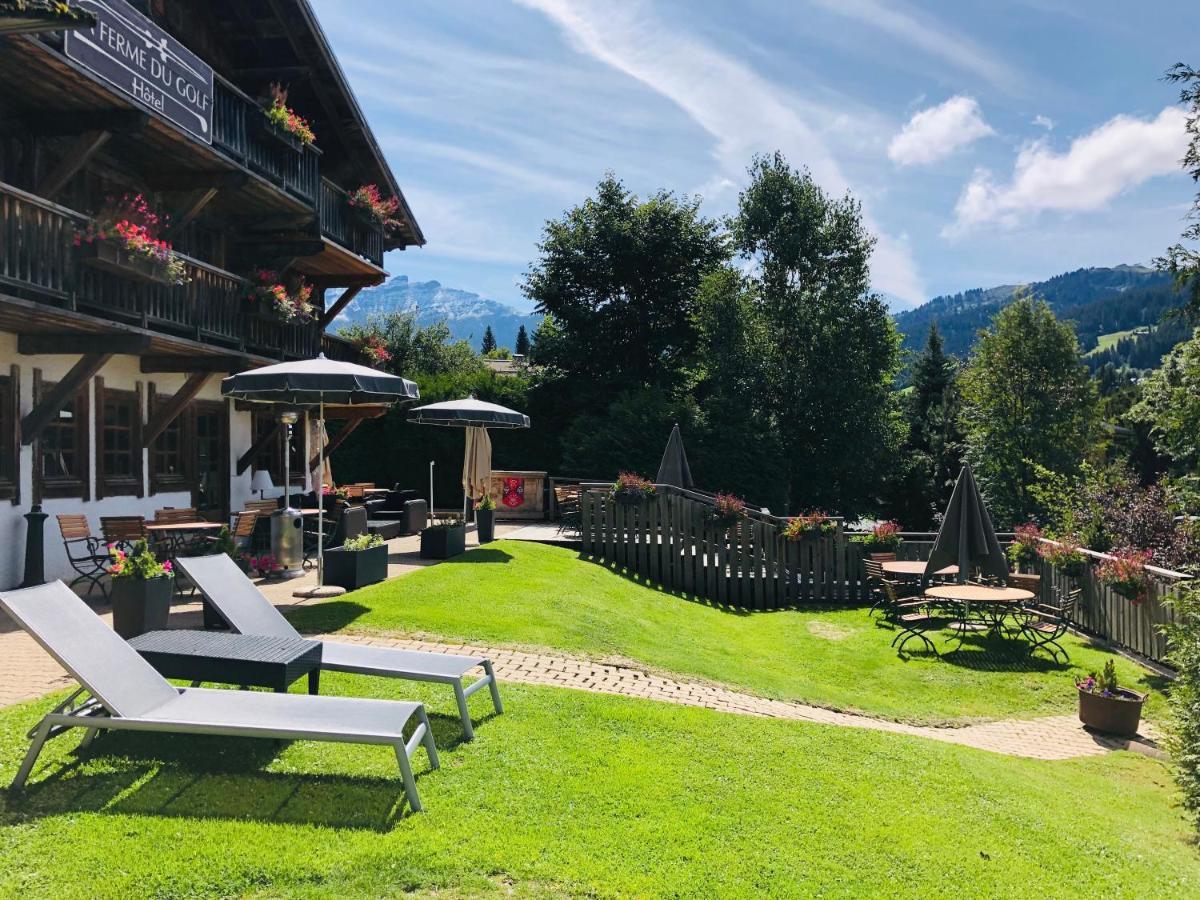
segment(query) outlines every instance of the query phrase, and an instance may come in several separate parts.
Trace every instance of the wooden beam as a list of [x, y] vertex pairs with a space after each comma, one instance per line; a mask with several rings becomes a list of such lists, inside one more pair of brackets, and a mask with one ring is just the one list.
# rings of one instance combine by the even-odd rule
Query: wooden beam
[[283, 427], [281, 423], [275, 422], [272, 429], [263, 433], [237, 461], [236, 474], [240, 476], [249, 466], [254, 457], [275, 440]]
[[44, 177], [37, 187], [36, 193], [48, 199], [53, 198], [95, 155], [109, 140], [113, 133], [105, 130], [96, 130], [83, 133], [72, 143], [53, 170]]
[[236, 374], [249, 368], [249, 361], [243, 356], [142, 356], [140, 362], [140, 372], [145, 373], [194, 373], [203, 372]]
[[246, 173], [234, 171], [183, 171], [179, 172], [159, 172], [146, 174], [146, 181], [153, 189], [165, 191], [182, 191], [215, 189], [222, 190], [236, 190], [248, 183], [249, 177]]
[[260, 82], [266, 84], [273, 81], [277, 81], [286, 84], [291, 81], [298, 81], [312, 77], [312, 67], [307, 65], [293, 65], [295, 66], [255, 67], [238, 68], [234, 70], [234, 80], [242, 84]]
[[25, 355], [69, 355], [92, 354], [101, 346], [108, 355], [118, 354], [140, 355], [150, 347], [152, 338], [148, 335], [129, 333], [86, 333], [75, 332], [60, 334], [18, 334], [18, 353]]
[[145, 128], [149, 120], [148, 114], [136, 109], [66, 110], [44, 110], [25, 115], [17, 120], [23, 128], [41, 137], [70, 136], [95, 131], [105, 131], [115, 134], [137, 133]]
[[362, 286], [352, 286], [345, 290], [321, 316], [321, 322], [322, 328], [328, 326], [330, 322], [340, 314], [346, 307], [358, 294], [362, 290]]
[[165, 233], [167, 239], [173, 238], [197, 217], [204, 209], [218, 194], [218, 188], [210, 187], [195, 192], [172, 219]]
[[[335, 435], [331, 437], [325, 448], [324, 455], [327, 460], [333, 453], [365, 419], [359, 418], [351, 420]], [[320, 460], [319, 455], [314, 455], [310, 461], [309, 468], [310, 472], [318, 467]]]
[[166, 402], [157, 406], [154, 414], [143, 430], [142, 439], [142, 446], [149, 447], [184, 410], [198, 394], [212, 376], [212, 372], [195, 372], [189, 376], [182, 387]]
[[31, 444], [62, 409], [68, 400], [75, 396], [79, 391], [111, 358], [112, 353], [91, 353], [83, 356], [41, 401], [21, 421], [21, 444], [26, 445]]

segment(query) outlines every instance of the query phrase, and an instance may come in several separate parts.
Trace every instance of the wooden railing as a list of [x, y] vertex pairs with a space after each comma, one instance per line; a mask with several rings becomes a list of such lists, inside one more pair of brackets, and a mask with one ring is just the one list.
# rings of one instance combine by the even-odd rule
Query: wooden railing
[[383, 260], [383, 231], [381, 226], [359, 221], [349, 206], [347, 193], [326, 179], [322, 179], [318, 209], [322, 234], [376, 265], [381, 267]]
[[[583, 553], [619, 566], [666, 588], [731, 606], [757, 610], [769, 610], [811, 604], [860, 604], [872, 599], [863, 564], [863, 547], [838, 519], [836, 535], [800, 541], [786, 540], [779, 531], [786, 520], [754, 511], [732, 529], [718, 528], [710, 519], [712, 504], [706, 495], [669, 486], [658, 486], [654, 497], [634, 506], [613, 502], [607, 485], [584, 485], [580, 505], [580, 534]], [[1086, 550], [1090, 566], [1081, 577], [1072, 579], [1044, 561], [1038, 563], [1043, 599], [1048, 600], [1076, 586], [1083, 589], [1082, 600], [1074, 612], [1073, 623], [1081, 631], [1161, 663], [1165, 661], [1166, 641], [1161, 628], [1173, 620], [1172, 595], [1190, 576], [1156, 567], [1146, 567], [1152, 586], [1144, 602], [1136, 606], [1096, 578], [1095, 567], [1106, 555]], [[927, 560], [937, 537], [932, 533], [904, 533], [896, 556], [908, 560]], [[1012, 540], [1012, 534], [998, 534], [1003, 546]]]
[[217, 148], [312, 205], [317, 205], [320, 181], [318, 160], [321, 153], [317, 148], [271, 134], [261, 107], [228, 81], [216, 76], [214, 85], [213, 142]]
[[321, 331], [317, 323], [289, 324], [261, 314], [246, 301], [247, 285], [241, 277], [184, 255], [189, 282], [180, 286], [127, 277], [119, 273], [82, 264], [76, 260], [72, 241], [78, 225], [86, 221], [85, 216], [0, 182], [0, 287], [66, 309], [75, 309], [163, 333], [272, 357], [312, 357], [319, 351]]

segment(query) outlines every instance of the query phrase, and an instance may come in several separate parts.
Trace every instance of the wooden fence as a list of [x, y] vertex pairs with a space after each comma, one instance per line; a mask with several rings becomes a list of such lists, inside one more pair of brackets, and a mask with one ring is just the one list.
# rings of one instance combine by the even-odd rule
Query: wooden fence
[[[862, 544], [850, 539], [840, 518], [834, 535], [799, 541], [788, 540], [779, 532], [786, 519], [753, 511], [733, 529], [718, 528], [710, 519], [712, 503], [706, 495], [670, 486], [658, 486], [655, 496], [635, 506], [613, 502], [607, 485], [584, 485], [579, 506], [582, 553], [616, 564], [670, 590], [745, 609], [769, 610], [808, 605], [860, 604], [871, 600], [871, 589], [864, 576]], [[1039, 564], [1045, 600], [1076, 585], [1083, 588], [1083, 598], [1075, 613], [1075, 624], [1084, 631], [1157, 661], [1164, 660], [1166, 649], [1161, 627], [1173, 619], [1170, 596], [1187, 575], [1147, 566], [1153, 585], [1145, 603], [1135, 606], [1095, 578], [1094, 566], [1106, 556], [1085, 550], [1092, 563], [1082, 577], [1073, 580], [1043, 561]], [[897, 554], [900, 559], [927, 560], [937, 535], [930, 533], [905, 533]], [[1002, 544], [1012, 536], [1000, 534]]]

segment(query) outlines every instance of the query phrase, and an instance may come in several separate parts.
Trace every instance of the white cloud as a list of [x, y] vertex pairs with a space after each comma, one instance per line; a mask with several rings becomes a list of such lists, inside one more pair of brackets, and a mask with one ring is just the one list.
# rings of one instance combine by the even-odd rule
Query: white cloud
[[1022, 147], [1017, 157], [1011, 182], [1001, 185], [988, 170], [978, 169], [960, 196], [956, 209], [956, 222], [944, 232], [950, 236], [991, 221], [1010, 226], [1043, 210], [1066, 212], [1102, 209], [1110, 200], [1155, 176], [1177, 172], [1187, 141], [1185, 111], [1173, 106], [1165, 108], [1155, 119], [1146, 120], [1120, 115], [1075, 140], [1067, 151], [1058, 154], [1043, 140]]
[[945, 158], [957, 150], [981, 138], [994, 134], [993, 129], [984, 121], [978, 103], [971, 97], [957, 95], [940, 104], [917, 112], [894, 137], [888, 147], [888, 156], [896, 164], [902, 166], [932, 163]]
[[1043, 128], [1049, 131], [1053, 130], [1055, 124], [1053, 120], [1046, 116], [1039, 114], [1034, 117], [1032, 124]]
[[[848, 183], [822, 136], [821, 129], [840, 112], [821, 108], [770, 83], [740, 61], [691, 36], [673, 23], [664, 23], [639, 8], [573, 0], [518, 0], [522, 5], [539, 11], [556, 24], [575, 49], [634, 79], [672, 102], [715, 141], [714, 154], [724, 176], [741, 181], [753, 153], [781, 149], [792, 163], [807, 165], [816, 180], [828, 191], [839, 194], [848, 189]], [[924, 290], [907, 247], [886, 235], [868, 220], [868, 226], [880, 236], [873, 262], [873, 279], [880, 290], [909, 301], [924, 299]]]

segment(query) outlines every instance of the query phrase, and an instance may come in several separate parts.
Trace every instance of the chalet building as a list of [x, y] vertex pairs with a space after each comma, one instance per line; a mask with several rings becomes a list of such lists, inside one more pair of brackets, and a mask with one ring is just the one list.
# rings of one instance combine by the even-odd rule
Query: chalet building
[[[325, 355], [358, 361], [358, 350], [323, 330], [356, 291], [384, 280], [383, 252], [425, 242], [307, 0], [70, 0], [70, 16], [17, 16], [0, 3], [0, 589], [21, 581], [27, 514], [35, 503], [52, 517], [45, 524], [47, 578], [71, 575], [53, 516], [84, 512], [98, 535], [100, 516], [145, 515], [164, 507], [194, 507], [218, 522], [250, 498], [252, 471], [265, 468], [282, 487], [283, 431], [272, 416], [222, 399], [219, 380], [230, 373], [282, 360]], [[316, 438], [302, 425], [290, 449], [294, 485], [303, 483]], [[348, 195], [370, 184], [389, 207], [384, 217], [351, 203]]]

